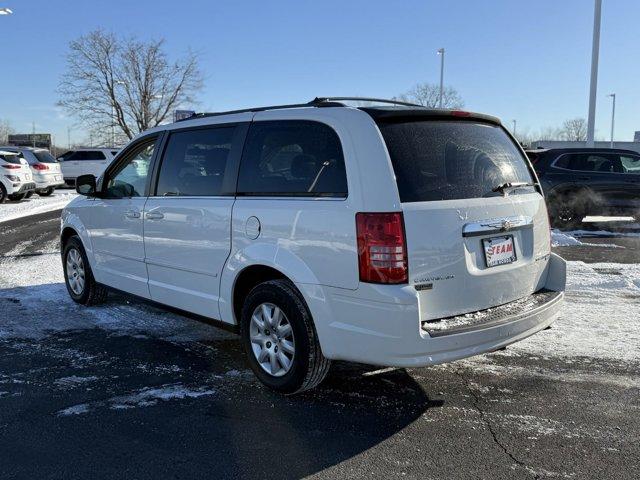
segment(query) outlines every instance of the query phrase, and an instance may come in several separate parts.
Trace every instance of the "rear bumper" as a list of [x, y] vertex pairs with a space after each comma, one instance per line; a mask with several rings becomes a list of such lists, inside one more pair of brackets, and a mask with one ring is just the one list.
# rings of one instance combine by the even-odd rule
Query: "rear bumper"
[[27, 193], [36, 189], [36, 183], [32, 182], [27, 182], [29, 183], [23, 183], [18, 190], [14, 192], [18, 194]]
[[298, 285], [306, 299], [314, 317], [323, 353], [327, 358], [351, 361], [382, 366], [417, 367], [448, 362], [495, 350], [523, 339], [545, 328], [555, 320], [563, 303], [566, 272], [564, 260], [552, 253], [548, 266], [547, 278], [543, 293], [544, 297], [528, 303], [511, 314], [505, 310], [501, 315], [489, 315], [486, 321], [476, 321], [463, 327], [459, 325], [447, 331], [425, 328], [420, 323], [417, 299], [411, 302], [416, 296], [411, 291], [413, 287], [404, 286], [389, 303], [354, 297], [355, 292], [326, 287]]

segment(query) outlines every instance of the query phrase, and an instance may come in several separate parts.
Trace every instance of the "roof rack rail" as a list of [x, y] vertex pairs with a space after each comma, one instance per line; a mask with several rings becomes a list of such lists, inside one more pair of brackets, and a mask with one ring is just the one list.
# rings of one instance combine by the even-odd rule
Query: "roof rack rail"
[[311, 102], [333, 102], [356, 101], [378, 103], [392, 104], [405, 106], [425, 108], [423, 105], [416, 104], [408, 102], [401, 101], [393, 99], [385, 99], [365, 97], [317, 97]]
[[363, 97], [317, 97], [309, 102], [305, 103], [276, 105], [272, 106], [254, 107], [243, 109], [218, 112], [213, 112], [197, 113], [189, 117], [178, 120], [178, 122], [200, 118], [215, 116], [254, 112], [290, 108], [319, 107], [344, 107], [349, 106], [341, 102], [348, 101], [354, 101], [384, 103], [406, 106], [425, 108], [421, 105], [396, 100], [382, 99]]

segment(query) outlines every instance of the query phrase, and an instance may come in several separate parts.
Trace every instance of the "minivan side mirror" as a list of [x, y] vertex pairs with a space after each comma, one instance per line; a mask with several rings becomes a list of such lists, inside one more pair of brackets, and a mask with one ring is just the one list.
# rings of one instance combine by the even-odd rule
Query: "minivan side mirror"
[[96, 177], [91, 174], [86, 174], [84, 175], [80, 175], [76, 180], [76, 189], [77, 193], [87, 196], [96, 196]]

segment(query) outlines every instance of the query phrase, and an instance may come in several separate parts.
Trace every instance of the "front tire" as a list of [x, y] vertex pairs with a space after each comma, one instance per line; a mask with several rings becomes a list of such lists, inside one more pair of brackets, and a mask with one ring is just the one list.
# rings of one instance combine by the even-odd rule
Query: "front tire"
[[287, 394], [298, 393], [315, 387], [327, 376], [331, 362], [323, 356], [311, 315], [302, 297], [292, 283], [286, 280], [279, 279], [262, 283], [255, 287], [248, 295], [243, 306], [240, 321], [241, 341], [249, 364], [254, 373], [263, 384], [276, 391]]
[[84, 249], [79, 237], [74, 235], [70, 237], [63, 247], [62, 261], [66, 287], [71, 298], [77, 303], [87, 306], [100, 304], [106, 300], [109, 291], [103, 286], [97, 283], [94, 278]]
[[54, 189], [53, 187], [49, 187], [45, 189], [38, 192], [39, 196], [40, 196], [44, 197], [52, 195], [53, 191], [54, 193]]

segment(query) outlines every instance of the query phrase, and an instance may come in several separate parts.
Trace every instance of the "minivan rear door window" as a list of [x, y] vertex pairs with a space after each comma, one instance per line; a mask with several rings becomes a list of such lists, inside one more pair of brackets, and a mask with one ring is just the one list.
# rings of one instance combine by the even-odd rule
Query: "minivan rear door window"
[[329, 126], [318, 122], [286, 120], [287, 121], [263, 121], [252, 123], [248, 134], [241, 163], [237, 189], [239, 195], [296, 196], [320, 196], [347, 197], [347, 184], [344, 160], [341, 144], [336, 132]]
[[401, 202], [436, 201], [522, 194], [537, 191], [527, 160], [513, 141], [500, 126], [471, 120], [380, 121], [379, 127], [385, 141], [395, 173]]

